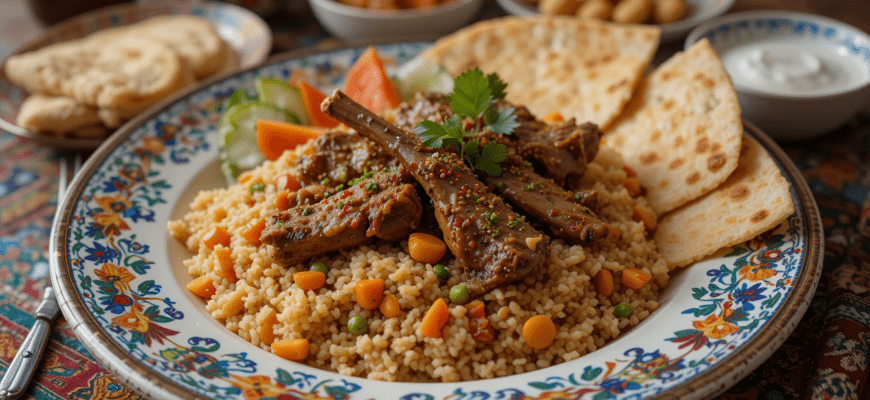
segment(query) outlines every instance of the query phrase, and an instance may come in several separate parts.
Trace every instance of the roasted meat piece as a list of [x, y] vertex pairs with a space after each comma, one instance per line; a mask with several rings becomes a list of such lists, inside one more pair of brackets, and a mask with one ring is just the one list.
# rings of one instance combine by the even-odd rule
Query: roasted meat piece
[[384, 168], [391, 169], [398, 167], [399, 163], [375, 143], [355, 133], [341, 130], [332, 130], [313, 140], [311, 152], [302, 155], [299, 160], [300, 181], [304, 186], [320, 183], [332, 187], [364, 175], [368, 171], [378, 171]]
[[[515, 129], [512, 135], [499, 135], [486, 130], [476, 136], [482, 146], [491, 140], [506, 146], [509, 156], [502, 164], [503, 172], [499, 177], [482, 176], [491, 190], [498, 192], [510, 203], [549, 226], [554, 235], [577, 242], [591, 242], [611, 237], [611, 228], [594, 215], [597, 210], [597, 198], [586, 196], [577, 196], [560, 186], [567, 179], [580, 178], [585, 171], [586, 165], [597, 154], [600, 132], [594, 124], [585, 124], [578, 127], [572, 122], [556, 125], [548, 125], [538, 120], [524, 107], [516, 107], [514, 111], [520, 126]], [[396, 120], [406, 131], [413, 131], [417, 124], [426, 118], [440, 123], [454, 115], [446, 96], [435, 93], [418, 93], [413, 102], [402, 104], [396, 114]], [[529, 158], [537, 160], [548, 178], [536, 173], [531, 164], [525, 161]], [[515, 107], [504, 101], [500, 101], [495, 104], [499, 108]], [[584, 202], [596, 207], [588, 207]]]
[[[524, 106], [518, 106], [504, 100], [500, 100], [493, 104], [496, 109], [513, 108], [519, 126], [508, 137], [517, 154], [530, 161], [545, 175], [561, 186], [581, 177], [585, 173], [586, 165], [596, 156], [602, 133], [595, 124], [588, 123], [577, 126], [573, 119], [559, 124], [549, 125], [539, 120]], [[411, 133], [422, 120], [430, 120], [441, 123], [453, 115], [448, 96], [443, 94], [421, 92], [416, 94], [413, 100], [402, 104], [397, 111], [395, 119], [398, 126]]]
[[517, 153], [517, 149], [505, 136], [486, 131], [476, 136], [482, 146], [491, 141], [503, 144], [507, 147], [508, 157], [502, 164], [502, 173], [498, 177], [485, 175], [483, 179], [491, 189], [503, 195], [508, 202], [549, 226], [554, 235], [577, 242], [593, 242], [611, 236], [611, 228], [597, 217], [591, 209], [582, 204], [579, 197], [561, 187], [552, 180], [537, 174]]
[[447, 246], [464, 267], [463, 277], [470, 289], [477, 293], [485, 292], [495, 287], [521, 279], [545, 265], [548, 253], [549, 238], [535, 229], [510, 209], [499, 197], [488, 191], [485, 185], [474, 177], [472, 172], [456, 154], [448, 152], [423, 152], [418, 147], [416, 138], [364, 108], [339, 91], [335, 91], [322, 103], [322, 110], [328, 115], [342, 122], [386, 149], [407, 168], [433, 201], [437, 220], [443, 232]]
[[378, 238], [393, 241], [407, 237], [418, 226], [422, 213], [422, 206], [413, 185], [400, 183], [399, 178], [400, 172], [378, 173], [353, 185], [318, 203], [310, 205], [301, 205], [278, 213], [269, 218], [261, 235], [261, 241], [272, 246], [272, 255], [275, 260], [285, 265], [292, 265], [327, 252], [364, 245]]

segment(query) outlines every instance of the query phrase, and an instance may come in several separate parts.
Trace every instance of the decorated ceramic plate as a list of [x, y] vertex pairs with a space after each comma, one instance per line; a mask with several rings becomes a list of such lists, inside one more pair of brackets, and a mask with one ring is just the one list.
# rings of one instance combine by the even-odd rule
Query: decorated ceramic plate
[[[58, 290], [62, 311], [82, 342], [102, 364], [135, 390], [157, 399], [223, 398], [230, 399], [574, 399], [705, 398], [723, 391], [757, 367], [790, 335], [807, 307], [820, 276], [823, 240], [819, 215], [810, 191], [797, 169], [771, 139], [747, 123], [746, 130], [763, 144], [792, 186], [791, 192], [796, 212], [771, 231], [741, 245], [726, 249], [677, 273], [659, 300], [661, 306], [639, 325], [595, 352], [551, 367], [502, 378], [451, 383], [393, 383], [345, 376], [282, 359], [236, 336], [206, 312], [204, 302], [184, 287], [192, 279], [181, 261], [190, 256], [185, 246], [167, 234], [167, 222], [180, 217], [200, 190], [224, 186], [218, 166], [217, 127], [222, 102], [238, 87], [252, 91], [255, 78], [262, 76], [287, 78], [297, 69], [315, 78], [323, 89], [340, 86], [346, 69], [364, 49], [352, 48], [322, 53], [294, 54], [183, 93], [135, 119], [91, 156], [67, 193], [52, 229], [52, 284]], [[401, 65], [429, 44], [406, 43], [377, 46], [382, 58]]]
[[[7, 56], [34, 50], [55, 43], [84, 37], [97, 31], [111, 27], [129, 25], [157, 15], [194, 15], [208, 20], [215, 26], [218, 33], [235, 50], [240, 70], [262, 63], [269, 55], [272, 45], [272, 34], [270, 28], [260, 17], [244, 8], [230, 4], [219, 2], [172, 2], [143, 3], [132, 2], [103, 8], [74, 17], [51, 27], [38, 39], [25, 45]], [[25, 90], [10, 81], [0, 67], [0, 129], [25, 138], [56, 148], [76, 150], [92, 150], [98, 147], [105, 139], [73, 138], [62, 138], [31, 132], [16, 125], [16, 118], [22, 103], [27, 97]], [[5, 65], [5, 58], [0, 64]]]
[[[660, 25], [661, 29], [661, 42], [669, 42], [684, 37], [691, 29], [700, 24], [724, 13], [733, 6], [736, 0], [686, 0], [688, 7], [688, 16], [682, 20], [672, 23]], [[495, 0], [508, 13], [519, 16], [532, 16], [538, 14], [537, 4], [526, 0]]]

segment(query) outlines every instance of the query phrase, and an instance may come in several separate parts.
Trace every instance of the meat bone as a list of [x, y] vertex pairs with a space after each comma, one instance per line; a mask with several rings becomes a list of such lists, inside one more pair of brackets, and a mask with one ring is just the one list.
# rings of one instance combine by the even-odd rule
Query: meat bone
[[436, 218], [444, 234], [445, 243], [463, 267], [463, 279], [472, 292], [481, 293], [502, 285], [524, 278], [545, 265], [549, 251], [549, 238], [531, 226], [474, 176], [472, 172], [456, 154], [451, 152], [423, 152], [408, 133], [366, 109], [338, 89], [320, 105], [323, 112], [385, 148], [405, 166], [434, 202]]

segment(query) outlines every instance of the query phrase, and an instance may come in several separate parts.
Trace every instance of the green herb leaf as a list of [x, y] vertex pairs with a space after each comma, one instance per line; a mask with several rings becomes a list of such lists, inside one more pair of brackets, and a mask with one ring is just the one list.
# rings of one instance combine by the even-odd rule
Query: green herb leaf
[[436, 148], [441, 148], [443, 144], [442, 139], [447, 136], [447, 130], [442, 125], [430, 120], [424, 120], [419, 123], [415, 129], [415, 133], [422, 139], [422, 145], [427, 147]]
[[506, 95], [505, 89], [507, 88], [507, 84], [501, 80], [499, 76], [495, 73], [490, 73], [492, 74], [487, 75], [488, 85], [492, 96], [496, 99], [504, 99]]
[[479, 161], [480, 157], [479, 145], [479, 141], [476, 139], [474, 139], [469, 141], [463, 146], [463, 150], [465, 154], [469, 160], [472, 166], [476, 165]]
[[517, 117], [514, 113], [514, 108], [510, 108], [495, 111], [496, 117], [494, 121], [486, 121], [487, 126], [485, 127], [496, 133], [504, 135], [509, 135], [520, 125], [517, 121]]
[[502, 170], [499, 164], [507, 159], [507, 154], [506, 145], [490, 142], [484, 146], [480, 154], [479, 161], [474, 164], [474, 168], [481, 170], [492, 176], [499, 176]]
[[454, 92], [450, 95], [451, 107], [457, 116], [467, 118], [475, 118], [479, 116], [494, 102], [489, 85], [489, 80], [478, 68], [466, 71], [456, 78], [454, 85]]
[[462, 120], [458, 116], [454, 115], [443, 123], [443, 125], [447, 133], [447, 137], [443, 139], [443, 146], [453, 146], [457, 152], [461, 152], [464, 144], [463, 138], [469, 134], [464, 129]]

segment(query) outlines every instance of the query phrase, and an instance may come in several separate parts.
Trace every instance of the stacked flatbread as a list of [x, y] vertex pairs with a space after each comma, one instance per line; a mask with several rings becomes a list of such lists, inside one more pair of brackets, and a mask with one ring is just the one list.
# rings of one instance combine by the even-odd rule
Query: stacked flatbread
[[236, 68], [237, 61], [233, 51], [209, 22], [196, 17], [195, 16], [160, 16], [132, 25], [104, 30], [81, 39], [55, 44], [30, 52], [10, 57], [5, 66], [5, 72], [9, 79], [32, 94], [23, 102], [16, 124], [29, 131], [60, 135], [71, 134], [77, 137], [101, 137], [109, 131], [105, 128], [114, 128], [170, 94], [212, 75]]
[[508, 100], [525, 105], [535, 114], [542, 115], [555, 111], [583, 122], [589, 121], [599, 124], [605, 132], [601, 145], [615, 151], [636, 174], [650, 206], [659, 219], [654, 235], [661, 254], [671, 267], [683, 266], [712, 254], [720, 248], [741, 243], [774, 227], [794, 212], [789, 185], [771, 157], [755, 140], [744, 134], [736, 92], [720, 60], [706, 39], [672, 58], [644, 77], [657, 47], [659, 35], [656, 27], [611, 24], [563, 17], [539, 17], [526, 19], [508, 18], [476, 24], [440, 40], [422, 55], [427, 60], [440, 63], [454, 76], [471, 67], [478, 67], [485, 73], [497, 72], [509, 85]]

